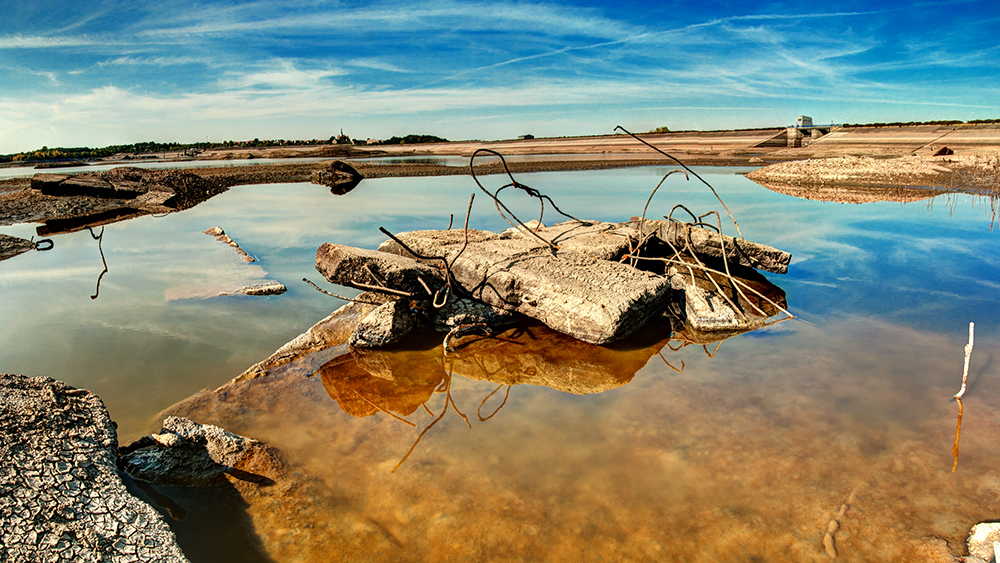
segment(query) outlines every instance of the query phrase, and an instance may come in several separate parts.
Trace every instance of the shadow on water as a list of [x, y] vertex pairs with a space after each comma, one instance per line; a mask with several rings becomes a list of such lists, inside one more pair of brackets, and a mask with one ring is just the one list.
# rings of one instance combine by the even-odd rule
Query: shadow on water
[[[246, 511], [247, 504], [235, 487], [230, 484], [216, 487], [192, 487], [153, 485], [134, 480], [123, 472], [119, 472], [129, 492], [154, 508], [162, 515], [175, 535], [183, 552], [192, 563], [214, 563], [227, 561], [253, 563], [269, 563], [273, 561], [268, 555], [260, 538], [255, 534], [252, 522]], [[207, 528], [213, 531], [211, 535], [205, 534]]]

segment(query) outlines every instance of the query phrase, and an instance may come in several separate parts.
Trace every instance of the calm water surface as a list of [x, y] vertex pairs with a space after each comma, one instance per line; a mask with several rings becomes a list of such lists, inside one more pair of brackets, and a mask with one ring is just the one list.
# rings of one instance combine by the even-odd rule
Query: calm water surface
[[[432, 343], [410, 343], [403, 349], [360, 356], [335, 347], [307, 373], [275, 374], [184, 402], [171, 411], [257, 438], [280, 449], [289, 470], [289, 482], [258, 492], [158, 489], [183, 508], [184, 517], [172, 523], [192, 561], [238, 560], [753, 561], [828, 561], [824, 540], [831, 518], [841, 522], [834, 541], [841, 561], [930, 560], [960, 550], [971, 523], [996, 518], [1000, 483], [995, 440], [1000, 424], [997, 364], [1000, 260], [984, 202], [957, 194], [923, 202], [852, 205], [801, 200], [768, 191], [736, 174], [745, 169], [701, 169], [733, 210], [746, 237], [793, 252], [789, 274], [766, 276], [786, 291], [795, 320], [708, 346], [683, 346], [659, 325], [610, 350], [561, 340], [534, 326], [511, 343], [446, 360]], [[239, 187], [181, 213], [108, 225], [99, 244], [87, 231], [53, 237], [55, 249], [0, 261], [0, 371], [59, 378], [100, 394], [118, 424], [122, 444], [156, 428], [156, 415], [206, 388], [216, 389], [342, 305], [298, 280], [321, 281], [313, 266], [315, 247], [326, 241], [373, 248], [383, 240], [378, 225], [395, 232], [460, 224], [474, 184], [466, 177], [367, 180], [344, 197], [312, 184]], [[580, 217], [620, 222], [638, 214], [665, 167], [521, 175], [517, 179], [551, 196], [566, 211]], [[647, 215], [659, 216], [679, 202], [699, 213], [722, 208], [705, 187], [674, 176], [659, 191]], [[969, 321], [977, 325], [957, 471], [951, 473], [958, 391]], [[262, 279], [282, 281], [290, 292], [270, 297], [215, 296], [219, 288]], [[232, 250], [199, 231], [218, 225], [261, 261], [256, 265], [241, 264]], [[479, 195], [469, 225], [490, 231], [508, 226]], [[453, 404], [395, 473], [390, 472], [446, 404]], [[538, 208], [512, 197], [515, 212], [530, 219]], [[16, 225], [2, 232], [29, 238], [35, 225]]]

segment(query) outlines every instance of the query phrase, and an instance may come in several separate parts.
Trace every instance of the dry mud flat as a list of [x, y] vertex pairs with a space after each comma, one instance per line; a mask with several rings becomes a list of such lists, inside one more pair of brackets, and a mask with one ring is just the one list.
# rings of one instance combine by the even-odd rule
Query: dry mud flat
[[131, 495], [116, 472], [117, 435], [115, 427], [102, 401], [92, 393], [49, 378], [0, 374], [0, 453], [4, 461], [0, 474], [0, 561], [106, 562], [165, 561], [181, 563], [186, 561], [165, 521], [150, 506]]

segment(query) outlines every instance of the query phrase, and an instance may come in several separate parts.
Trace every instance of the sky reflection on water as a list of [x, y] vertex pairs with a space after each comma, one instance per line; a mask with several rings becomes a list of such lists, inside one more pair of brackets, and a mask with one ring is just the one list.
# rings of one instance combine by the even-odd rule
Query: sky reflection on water
[[[703, 169], [737, 217], [745, 237], [792, 252], [790, 273], [766, 276], [786, 291], [790, 310], [802, 318], [725, 341], [713, 359], [700, 347], [661, 351], [677, 372], [651, 352], [621, 384], [599, 394], [576, 395], [541, 386], [516, 385], [498, 415], [469, 429], [452, 413], [429, 433], [398, 473], [389, 472], [430, 419], [415, 408], [416, 430], [380, 413], [360, 419], [343, 412], [330, 398], [327, 377], [264, 378], [232, 390], [228, 399], [188, 405], [193, 417], [273, 443], [311, 480], [301, 485], [325, 501], [275, 496], [278, 508], [248, 507], [248, 517], [274, 560], [348, 554], [347, 559], [598, 560], [713, 560], [754, 555], [766, 559], [824, 560], [822, 537], [832, 513], [856, 490], [856, 500], [837, 537], [842, 559], [864, 561], [930, 553], [936, 536], [957, 549], [971, 522], [991, 517], [1000, 489], [992, 437], [998, 431], [996, 369], [999, 260], [986, 211], [972, 199], [932, 209], [924, 202], [851, 205], [802, 200], [765, 190], [735, 174], [742, 169]], [[221, 386], [341, 305], [297, 280], [321, 280], [312, 266], [316, 247], [326, 241], [372, 248], [383, 240], [378, 225], [395, 232], [447, 226], [451, 212], [459, 223], [474, 184], [466, 177], [367, 180], [343, 197], [311, 184], [238, 187], [185, 212], [108, 225], [102, 245], [108, 266], [98, 299], [90, 299], [103, 266], [96, 243], [86, 231], [53, 237], [55, 249], [0, 262], [0, 371], [56, 377], [98, 393], [107, 403], [124, 443], [146, 432], [155, 414], [201, 389]], [[638, 213], [666, 166], [608, 171], [518, 175], [518, 180], [551, 196], [563, 210], [580, 217], [620, 222]], [[218, 224], [260, 261], [265, 276], [290, 286], [284, 296], [168, 299], [175, 292], [238, 275], [243, 265], [231, 250], [200, 231]], [[955, 411], [949, 399], [958, 387], [969, 320], [978, 324], [958, 472], [950, 473]], [[700, 213], [720, 207], [705, 187], [673, 176], [656, 195], [648, 215], [664, 214], [677, 201]], [[500, 383], [455, 377], [450, 392], [467, 415]], [[477, 196], [470, 227], [493, 230], [507, 228], [485, 197]], [[278, 535], [275, 521], [296, 518], [316, 526]], [[538, 207], [515, 196], [509, 204], [520, 217], [532, 218]], [[7, 234], [30, 238], [34, 225], [3, 228]], [[182, 541], [212, 541], [203, 531]], [[486, 185], [501, 186], [500, 177], [487, 177]]]

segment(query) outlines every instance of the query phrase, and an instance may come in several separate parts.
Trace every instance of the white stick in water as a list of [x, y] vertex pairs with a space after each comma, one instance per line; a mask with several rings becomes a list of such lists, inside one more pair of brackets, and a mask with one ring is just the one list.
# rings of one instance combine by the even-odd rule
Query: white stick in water
[[974, 323], [970, 321], [969, 332], [969, 342], [965, 347], [965, 358], [962, 385], [960, 391], [955, 396], [955, 398], [962, 398], [966, 390], [970, 356], [973, 348], [974, 340]]

